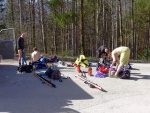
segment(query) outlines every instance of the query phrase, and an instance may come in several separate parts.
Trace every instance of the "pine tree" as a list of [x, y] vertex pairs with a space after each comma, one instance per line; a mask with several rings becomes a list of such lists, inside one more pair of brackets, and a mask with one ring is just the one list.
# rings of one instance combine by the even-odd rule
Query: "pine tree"
[[0, 0], [0, 21], [1, 19], [0, 24], [0, 29], [4, 29], [5, 28], [4, 19], [5, 21], [4, 17], [5, 5], [5, 4], [4, 0]]

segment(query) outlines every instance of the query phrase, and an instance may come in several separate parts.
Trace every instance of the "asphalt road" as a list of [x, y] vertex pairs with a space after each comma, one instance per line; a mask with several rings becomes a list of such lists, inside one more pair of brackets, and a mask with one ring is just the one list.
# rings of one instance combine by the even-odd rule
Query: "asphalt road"
[[[51, 81], [58, 87], [52, 88], [43, 83], [37, 78], [32, 75], [36, 72], [43, 72], [46, 70], [41, 70], [35, 71], [31, 73], [17, 73], [17, 64], [18, 64], [16, 60], [2, 60], [0, 63], [0, 113], [150, 113], [150, 63], [131, 63], [132, 68], [131, 73], [131, 78], [127, 80], [105, 77], [107, 78], [98, 78], [92, 77], [87, 75], [87, 78], [102, 87], [107, 92], [103, 92], [97, 89], [91, 88], [86, 84], [74, 76], [78, 74], [75, 67], [66, 67], [58, 64], [58, 69], [66, 76], [70, 76], [70, 79], [64, 79], [63, 82], [55, 81]], [[93, 74], [96, 72], [95, 63], [92, 63]], [[87, 68], [82, 68], [82, 70], [87, 71]]]

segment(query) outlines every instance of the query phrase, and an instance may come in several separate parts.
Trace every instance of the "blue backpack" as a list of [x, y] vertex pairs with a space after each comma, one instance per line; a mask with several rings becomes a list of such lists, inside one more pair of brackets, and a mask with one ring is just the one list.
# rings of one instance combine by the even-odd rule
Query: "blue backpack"
[[43, 57], [44, 58], [40, 58], [40, 62], [43, 63], [47, 63], [48, 61], [48, 59]]

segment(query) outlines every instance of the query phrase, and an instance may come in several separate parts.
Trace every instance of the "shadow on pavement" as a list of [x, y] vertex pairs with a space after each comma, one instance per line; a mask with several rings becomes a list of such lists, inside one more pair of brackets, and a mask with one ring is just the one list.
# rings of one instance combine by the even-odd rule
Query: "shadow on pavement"
[[[28, 73], [18, 74], [17, 71], [17, 66], [11, 65], [0, 65], [0, 92], [1, 90], [0, 97], [0, 112], [21, 113], [60, 113], [58, 112], [65, 113], [79, 113], [79, 112], [73, 109], [74, 105], [73, 100], [79, 100], [79, 101], [87, 99], [92, 99], [93, 97], [91, 96], [86, 92], [79, 86], [70, 79], [63, 80], [63, 82], [56, 81], [52, 81], [56, 84], [57, 88], [52, 88], [42, 83], [39, 79], [34, 76], [33, 77], [33, 73]], [[81, 104], [80, 106], [79, 104], [79, 108], [75, 109], [80, 109]]]
[[138, 70], [140, 69], [134, 68], [129, 69], [132, 70]]
[[142, 79], [150, 80], [148, 79], [150, 79], [150, 75], [142, 75], [138, 74], [134, 76], [131, 76], [129, 80], [137, 80], [135, 81]]

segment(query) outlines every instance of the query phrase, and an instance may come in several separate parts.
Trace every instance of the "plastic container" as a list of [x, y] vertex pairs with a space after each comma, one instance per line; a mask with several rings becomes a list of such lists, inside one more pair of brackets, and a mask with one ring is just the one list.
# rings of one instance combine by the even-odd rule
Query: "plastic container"
[[92, 70], [91, 66], [88, 70], [88, 75], [93, 76], [92, 74]]
[[80, 67], [80, 65], [77, 65], [77, 72], [81, 73], [79, 72], [81, 72]]

